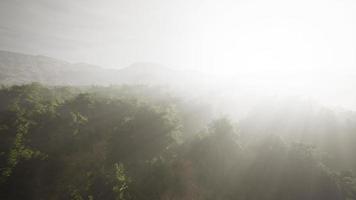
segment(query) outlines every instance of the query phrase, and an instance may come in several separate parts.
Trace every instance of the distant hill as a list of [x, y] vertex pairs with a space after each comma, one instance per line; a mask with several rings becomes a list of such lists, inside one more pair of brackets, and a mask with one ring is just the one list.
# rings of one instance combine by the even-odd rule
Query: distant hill
[[117, 72], [114, 70], [103, 69], [99, 67], [87, 64], [75, 64], [60, 60], [44, 56], [36, 56], [4, 51], [0, 51], [0, 83], [8, 85], [16, 84], [20, 84], [32, 82], [38, 82], [51, 85], [77, 85], [96, 84], [101, 83], [105, 84], [109, 83], [107, 76]]
[[127, 67], [120, 69], [109, 69], [98, 66], [82, 63], [73, 63], [49, 57], [30, 55], [5, 51], [0, 51], [0, 84], [6, 85], [23, 84], [34, 82], [38, 82], [47, 85], [66, 85], [70, 86], [107, 85], [117, 85], [124, 84], [135, 85], [139, 84], [157, 86], [163, 86], [172, 90], [171, 91], [176, 96], [182, 97], [189, 101], [212, 105], [214, 111], [228, 114], [234, 117], [238, 117], [247, 112], [251, 106], [261, 99], [252, 95], [247, 92], [241, 87], [235, 84], [222, 85], [217, 78], [195, 71], [179, 70], [175, 70], [159, 64], [142, 62], [133, 64]]
[[197, 72], [189, 71], [184, 71], [174, 70], [158, 64], [150, 63], [136, 63], [122, 69], [108, 69], [93, 65], [82, 63], [72, 63], [50, 57], [30, 55], [5, 51], [0, 51], [0, 84], [10, 85], [17, 84], [21, 84], [33, 82], [37, 82], [49, 85], [99, 85], [122, 84], [144, 84], [157, 85], [182, 86], [199, 84], [204, 84], [208, 82], [210, 78]]

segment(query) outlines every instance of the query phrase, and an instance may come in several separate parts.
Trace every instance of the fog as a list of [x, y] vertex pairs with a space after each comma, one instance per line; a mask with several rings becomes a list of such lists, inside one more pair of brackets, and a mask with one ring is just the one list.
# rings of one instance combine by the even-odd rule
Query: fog
[[75, 0], [0, 0], [0, 199], [109, 200], [356, 200], [356, 32], [356, 0], [301, 0], [297, 1], [269, 0], [177, 0]]
[[355, 1], [318, 0], [293, 2], [289, 1], [213, 1], [209, 0], [171, 1], [156, 0], [146, 1], [135, 0], [131, 1], [58, 1], [34, 0], [26, 1], [2, 0], [0, 4], [0, 45], [3, 50], [50, 56], [73, 62], [82, 62], [99, 65], [108, 68], [123, 68], [135, 62], [148, 62], [159, 63], [174, 69], [195, 70], [216, 75], [224, 80], [229, 79], [242, 84], [244, 88], [258, 89], [271, 95], [293, 95], [310, 97], [328, 105], [339, 106], [355, 110], [356, 106], [355, 86], [356, 42], [355, 36], [356, 32], [356, 5]]

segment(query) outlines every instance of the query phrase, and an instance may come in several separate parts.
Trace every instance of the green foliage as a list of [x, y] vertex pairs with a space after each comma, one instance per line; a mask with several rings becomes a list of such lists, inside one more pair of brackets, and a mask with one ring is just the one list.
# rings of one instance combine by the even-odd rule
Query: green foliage
[[306, 199], [356, 199], [356, 179], [351, 171], [344, 171], [339, 173], [324, 162], [324, 158], [318, 151], [318, 146], [305, 144], [301, 142], [287, 141], [278, 132], [257, 137], [250, 136], [253, 128], [238, 130], [235, 123], [225, 118], [206, 123], [209, 116], [199, 108], [182, 102], [168, 95], [164, 91], [144, 86], [118, 86], [85, 88], [57, 87], [49, 88], [36, 83], [22, 86], [3, 87], [0, 92], [0, 199], [53, 199], [92, 200], [97, 199], [120, 200], [159, 199], [165, 200], [190, 199], [243, 199], [247, 200]]
[[114, 193], [117, 195], [117, 200], [126, 200], [131, 199], [131, 198], [128, 192], [129, 185], [131, 181], [131, 179], [127, 177], [127, 176], [125, 173], [125, 169], [122, 163], [119, 164], [115, 163], [114, 166], [115, 170], [115, 174], [116, 182], [113, 188]]

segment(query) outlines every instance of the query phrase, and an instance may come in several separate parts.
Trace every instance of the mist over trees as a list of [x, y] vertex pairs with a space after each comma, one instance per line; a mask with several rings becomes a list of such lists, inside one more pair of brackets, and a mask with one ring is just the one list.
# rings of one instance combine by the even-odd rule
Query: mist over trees
[[303, 0], [293, 1], [271, 0], [238, 1], [234, 0], [48, 0], [0, 0], [0, 200], [356, 200], [356, 0]]
[[0, 199], [7, 199], [127, 199], [210, 199], [273, 200], [328, 199], [337, 200], [356, 199], [356, 161], [354, 157], [356, 137], [356, 115], [352, 112], [338, 112], [319, 106], [302, 102], [289, 102], [258, 106], [241, 120], [215, 115], [209, 107], [176, 97], [163, 88], [147, 86], [69, 87], [47, 86], [36, 83], [18, 86], [2, 87], [0, 93]]

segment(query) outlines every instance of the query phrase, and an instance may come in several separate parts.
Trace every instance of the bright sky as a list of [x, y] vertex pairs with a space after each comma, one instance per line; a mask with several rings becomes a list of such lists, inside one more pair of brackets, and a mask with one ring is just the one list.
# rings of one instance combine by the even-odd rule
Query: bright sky
[[305, 0], [291, 1], [283, 0], [219, 0], [214, 1], [210, 0], [86, 0], [0, 0], [0, 48], [6, 50], [45, 55], [75, 62], [84, 62], [109, 67], [121, 68], [138, 61], [159, 63], [175, 68], [200, 70], [229, 76], [241, 83], [264, 90], [280, 93], [297, 94], [314, 97], [324, 102], [356, 109], [356, 0]]

